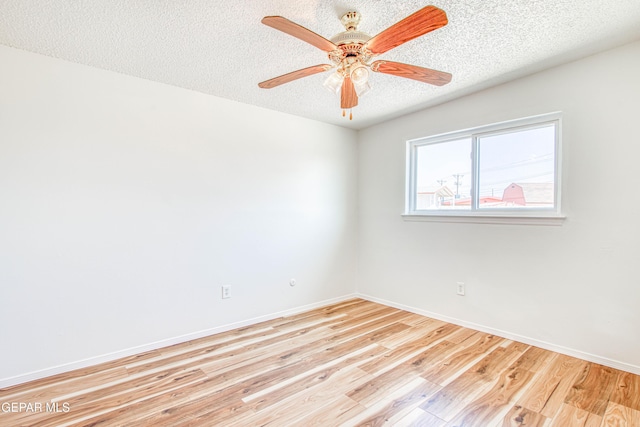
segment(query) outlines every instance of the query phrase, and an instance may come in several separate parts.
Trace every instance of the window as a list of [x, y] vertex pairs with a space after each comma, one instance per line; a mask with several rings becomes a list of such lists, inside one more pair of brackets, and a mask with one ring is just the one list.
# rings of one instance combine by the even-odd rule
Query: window
[[408, 141], [407, 187], [405, 216], [493, 218], [561, 218], [559, 190], [560, 113], [553, 113]]

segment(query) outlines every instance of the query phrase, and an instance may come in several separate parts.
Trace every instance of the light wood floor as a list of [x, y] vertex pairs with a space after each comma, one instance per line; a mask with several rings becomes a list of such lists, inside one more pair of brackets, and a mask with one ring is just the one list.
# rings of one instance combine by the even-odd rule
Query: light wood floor
[[[21, 403], [42, 404], [42, 412], [0, 412], [0, 426], [185, 426], [336, 426], [379, 425], [451, 427], [456, 426], [640, 426], [640, 377], [635, 375], [370, 302], [356, 299], [298, 315], [282, 318], [96, 366], [0, 390], [0, 403]], [[46, 403], [58, 403], [58, 412], [46, 412]]]

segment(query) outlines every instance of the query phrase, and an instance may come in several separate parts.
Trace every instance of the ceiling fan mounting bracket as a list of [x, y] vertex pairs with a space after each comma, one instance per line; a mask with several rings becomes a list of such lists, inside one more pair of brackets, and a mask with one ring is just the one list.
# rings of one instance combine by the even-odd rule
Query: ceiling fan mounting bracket
[[356, 11], [350, 11], [346, 13], [341, 17], [341, 22], [344, 26], [347, 31], [353, 31], [357, 30], [357, 26], [359, 25], [361, 18], [361, 14]]

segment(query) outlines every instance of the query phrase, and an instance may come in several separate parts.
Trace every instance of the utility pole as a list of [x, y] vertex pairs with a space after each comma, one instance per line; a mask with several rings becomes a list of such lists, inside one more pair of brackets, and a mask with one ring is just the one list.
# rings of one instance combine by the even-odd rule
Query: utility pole
[[[444, 185], [447, 181], [443, 179], [438, 180], [435, 182], [438, 182], [441, 187], [445, 186]], [[440, 204], [442, 205], [444, 202], [445, 197], [442, 195], [440, 195]]]
[[459, 198], [459, 188], [462, 183], [462, 181], [461, 180], [464, 175], [465, 174], [456, 174], [454, 175], [453, 175], [455, 179], [454, 185], [456, 186], [456, 193], [455, 197], [458, 198]]

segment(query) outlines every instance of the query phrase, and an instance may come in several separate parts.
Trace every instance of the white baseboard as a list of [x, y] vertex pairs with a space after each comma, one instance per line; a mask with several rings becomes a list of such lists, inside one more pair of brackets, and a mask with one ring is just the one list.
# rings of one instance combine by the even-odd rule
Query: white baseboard
[[569, 348], [528, 337], [497, 329], [450, 317], [409, 306], [378, 298], [363, 294], [358, 293], [356, 296], [363, 299], [418, 314], [435, 319], [443, 321], [498, 336], [538, 347], [555, 352], [581, 359], [638, 375], [640, 375], [640, 366], [630, 364], [614, 360]]
[[334, 304], [353, 298], [359, 298], [422, 315], [428, 317], [517, 341], [552, 351], [635, 374], [640, 376], [640, 366], [629, 364], [524, 336], [451, 317], [359, 293], [354, 293], [331, 299], [257, 317], [183, 335], [81, 360], [7, 378], [0, 379], [0, 389], [75, 370], [165, 347], [250, 325], [319, 308], [327, 305]]
[[162, 340], [93, 357], [44, 369], [6, 378], [0, 380], [0, 389], [59, 374], [107, 362], [177, 344], [219, 333], [286, 316], [297, 314], [358, 297], [355, 293], [339, 297], [257, 317], [183, 335]]

